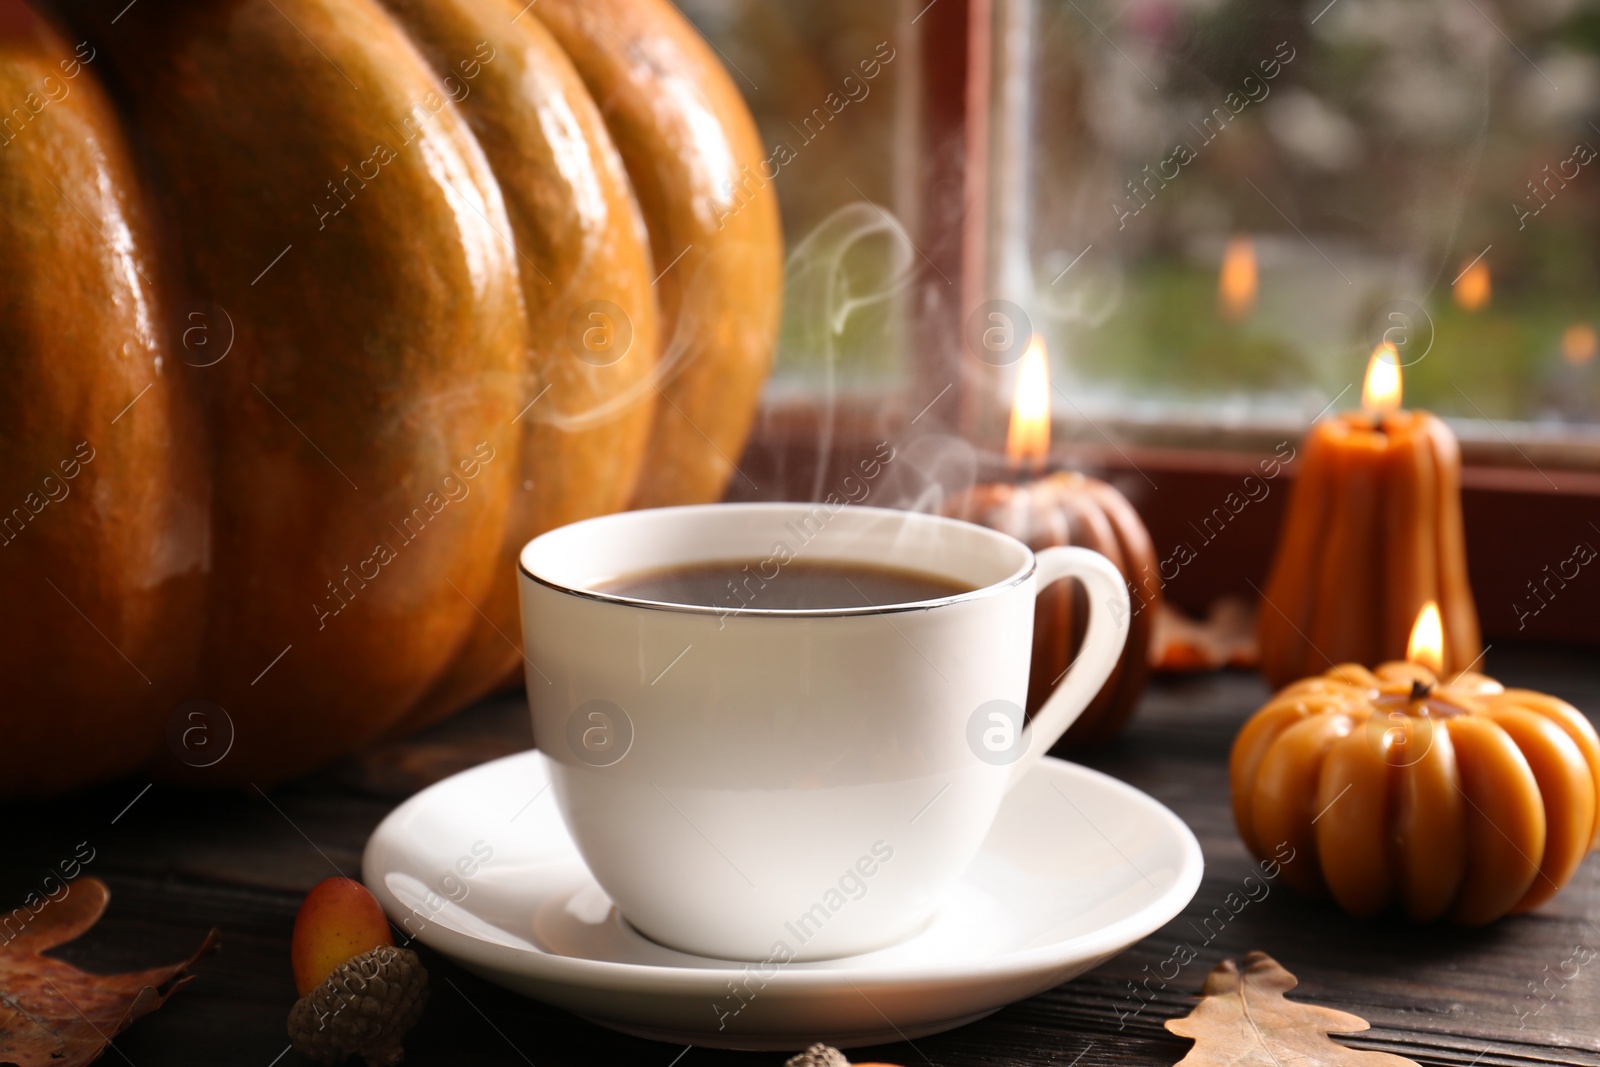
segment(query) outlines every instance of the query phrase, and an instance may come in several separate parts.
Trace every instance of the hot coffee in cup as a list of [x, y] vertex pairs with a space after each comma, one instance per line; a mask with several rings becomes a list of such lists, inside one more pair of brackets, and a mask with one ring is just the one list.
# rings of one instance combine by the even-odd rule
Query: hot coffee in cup
[[[1111, 672], [1127, 632], [1127, 598], [1122, 579], [1107, 559], [1081, 548], [1052, 548], [1038, 554], [1004, 534], [949, 518], [874, 508], [817, 504], [727, 504], [627, 512], [574, 523], [534, 539], [522, 550], [520, 579], [528, 690], [537, 744], [549, 759], [556, 801], [581, 854], [622, 915], [646, 936], [678, 949], [715, 957], [778, 962], [836, 957], [890, 945], [921, 930], [980, 845], [1008, 786], [1062, 734]], [[1080, 657], [1031, 724], [1022, 722], [1037, 589], [1063, 577], [1081, 580], [1089, 590], [1090, 622]]]
[[626, 576], [599, 585], [598, 591], [652, 602], [725, 608], [732, 611], [758, 606], [765, 610], [821, 610], [866, 605], [879, 607], [938, 600], [973, 590], [972, 585], [937, 574], [845, 560], [810, 562], [796, 559], [783, 566], [764, 567], [761, 560], [737, 560], [690, 564]]

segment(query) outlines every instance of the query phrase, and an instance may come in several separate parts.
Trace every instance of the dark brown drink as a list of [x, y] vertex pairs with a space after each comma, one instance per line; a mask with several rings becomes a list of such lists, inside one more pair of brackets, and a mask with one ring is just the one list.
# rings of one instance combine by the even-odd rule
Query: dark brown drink
[[692, 564], [619, 577], [596, 585], [599, 592], [658, 602], [740, 610], [817, 610], [890, 606], [940, 599], [974, 590], [974, 586], [937, 574], [849, 561], [793, 561], [783, 564], [767, 559], [720, 561]]

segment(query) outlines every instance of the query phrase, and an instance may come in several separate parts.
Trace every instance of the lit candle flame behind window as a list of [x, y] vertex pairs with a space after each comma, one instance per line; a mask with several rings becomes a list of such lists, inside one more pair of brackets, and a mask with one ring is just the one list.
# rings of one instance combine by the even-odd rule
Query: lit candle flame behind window
[[1362, 409], [1371, 416], [1378, 416], [1397, 410], [1401, 403], [1402, 385], [1398, 354], [1394, 346], [1388, 342], [1382, 342], [1375, 348], [1370, 358], [1363, 386], [1362, 397]]
[[1562, 335], [1561, 346], [1563, 356], [1568, 364], [1578, 366], [1588, 363], [1593, 360], [1600, 347], [1600, 341], [1593, 327], [1586, 323], [1574, 323], [1566, 328]]
[[1043, 466], [1049, 448], [1051, 404], [1047, 354], [1043, 340], [1035, 333], [1019, 363], [1012, 409], [1007, 435], [1006, 454], [1013, 468], [1025, 467], [1036, 470]]
[[1486, 306], [1490, 301], [1492, 290], [1490, 270], [1486, 260], [1480, 259], [1466, 268], [1454, 284], [1453, 291], [1454, 300], [1461, 309], [1468, 311], [1476, 311]]
[[1438, 675], [1443, 672], [1443, 649], [1444, 641], [1441, 617], [1437, 602], [1430, 600], [1421, 608], [1408, 640], [1407, 660], [1426, 667]]
[[1253, 243], [1249, 237], [1238, 236], [1231, 239], [1225, 249], [1219, 274], [1218, 287], [1219, 306], [1224, 317], [1233, 321], [1242, 320], [1253, 308], [1258, 290], [1258, 268]]

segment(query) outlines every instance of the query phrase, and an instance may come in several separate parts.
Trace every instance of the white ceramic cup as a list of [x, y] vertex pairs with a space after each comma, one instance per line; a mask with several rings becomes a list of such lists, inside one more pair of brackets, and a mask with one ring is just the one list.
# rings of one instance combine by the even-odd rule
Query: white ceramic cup
[[[520, 553], [521, 612], [536, 743], [550, 761], [554, 796], [571, 835], [594, 876], [632, 926], [659, 943], [700, 955], [774, 964], [855, 954], [895, 943], [922, 930], [979, 847], [1007, 790], [1060, 737], [1110, 674], [1127, 635], [1128, 600], [1122, 577], [1106, 558], [1082, 548], [1050, 548], [1036, 554], [1010, 536], [950, 518], [876, 508], [819, 504], [719, 504], [626, 512], [578, 522], [536, 537]], [[789, 560], [854, 562], [929, 572], [971, 586], [972, 591], [914, 604], [786, 611], [761, 608], [760, 582], [781, 582]], [[1030, 725], [1022, 725], [1037, 590], [1069, 576], [1086, 584], [1091, 612], [1082, 653]], [[755, 560], [744, 610], [654, 603], [596, 590], [612, 579], [683, 564]]]

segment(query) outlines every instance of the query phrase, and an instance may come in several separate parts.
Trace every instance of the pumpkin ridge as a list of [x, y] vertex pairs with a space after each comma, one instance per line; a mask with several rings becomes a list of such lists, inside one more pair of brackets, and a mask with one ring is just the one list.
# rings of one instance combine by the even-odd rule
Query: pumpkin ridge
[[604, 116], [638, 199], [651, 242], [661, 314], [661, 354], [655, 385], [662, 395], [633, 506], [644, 507], [714, 501], [722, 496], [742, 453], [754, 416], [756, 399], [770, 369], [779, 318], [782, 266], [776, 198], [771, 182], [754, 177], [765, 156], [754, 123], [730, 78], [698, 33], [666, 0], [544, 0], [529, 12], [551, 31], [573, 62]]
[[231, 755], [205, 772], [205, 781], [272, 782], [372, 740], [414, 704], [442, 672], [478, 617], [473, 604], [490, 588], [515, 462], [510, 381], [526, 329], [499, 191], [475, 142], [410, 42], [372, 0], [243, 0], [218, 7], [145, 0], [111, 28], [86, 3], [73, 9], [118, 75], [176, 230], [176, 267], [193, 298], [225, 308], [238, 329], [232, 353], [215, 367], [183, 369], [202, 384], [210, 407], [214, 534], [201, 694], [226, 709], [238, 736]]
[[166, 717], [188, 690], [201, 638], [200, 608], [209, 535], [200, 423], [166, 336], [167, 294], [147, 253], [152, 231], [132, 149], [98, 77], [95, 49], [72, 43], [55, 24], [18, 5], [0, 38], [0, 93], [24, 109], [25, 123], [10, 115], [0, 131], [0, 242], [10, 274], [0, 294], [0, 356], [5, 360], [6, 386], [0, 393], [0, 538], [0, 638], [10, 681], [7, 700], [22, 713], [7, 721], [8, 765], [0, 793], [55, 793], [110, 775], [157, 753]]
[[[528, 327], [526, 352], [516, 382], [520, 455], [504, 537], [497, 553], [500, 579], [477, 605], [482, 612], [456, 660], [423, 701], [393, 728], [400, 733], [446, 715], [522, 672], [522, 652], [505, 637], [519, 631], [515, 559], [526, 541], [550, 528], [626, 507], [643, 460], [657, 394], [639, 387], [650, 380], [658, 354], [658, 319], [643, 223], [620, 157], [577, 72], [542, 25], [531, 17], [514, 22], [519, 7], [508, 0], [384, 0], [456, 100], [485, 155], [507, 206]], [[589, 352], [580, 342], [597, 327], [629, 340], [621, 356]]]

